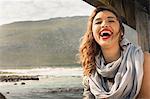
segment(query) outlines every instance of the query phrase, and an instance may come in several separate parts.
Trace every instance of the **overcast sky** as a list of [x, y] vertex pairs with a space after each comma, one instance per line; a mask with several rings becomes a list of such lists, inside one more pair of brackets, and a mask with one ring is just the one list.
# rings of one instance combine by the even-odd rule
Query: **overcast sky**
[[0, 25], [3, 24], [10, 23], [16, 21], [34, 20], [40, 20], [52, 18], [57, 17], [74, 16], [81, 16], [90, 15], [91, 11], [95, 8], [81, 0], [0, 0]]

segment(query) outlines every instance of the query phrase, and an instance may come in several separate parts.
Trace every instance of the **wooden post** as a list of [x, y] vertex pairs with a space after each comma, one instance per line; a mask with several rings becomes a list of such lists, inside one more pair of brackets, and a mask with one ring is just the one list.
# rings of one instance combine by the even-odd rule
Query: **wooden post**
[[138, 42], [140, 46], [141, 46], [143, 50], [148, 51], [150, 52], [150, 18], [149, 20], [150, 16], [149, 14], [144, 11], [143, 11], [142, 7], [143, 8], [139, 3], [140, 2], [135, 2], [135, 13], [136, 25], [136, 29], [138, 33]]
[[135, 29], [138, 33], [138, 42], [141, 47], [142, 47], [143, 51], [149, 51], [150, 53], [150, 19], [149, 19], [150, 17], [149, 10], [147, 11], [148, 10], [144, 8], [143, 5], [145, 6], [149, 6], [149, 4], [146, 4], [150, 2], [147, 0], [143, 1], [137, 0], [82, 0], [90, 4], [91, 5], [96, 7], [102, 5], [110, 5], [114, 7], [114, 8], [118, 10], [118, 11], [127, 21], [129, 26], [130, 26]]

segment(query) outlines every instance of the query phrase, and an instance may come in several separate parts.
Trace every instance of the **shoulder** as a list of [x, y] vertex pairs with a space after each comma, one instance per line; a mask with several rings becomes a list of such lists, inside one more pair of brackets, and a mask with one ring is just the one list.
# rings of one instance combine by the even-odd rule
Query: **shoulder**
[[149, 86], [150, 88], [150, 75], [149, 77], [150, 73], [150, 53], [146, 52], [144, 52], [144, 62], [143, 66], [144, 74], [144, 79], [145, 77], [146, 81], [149, 81], [148, 84], [149, 82]]
[[150, 63], [150, 53], [146, 52], [144, 52], [144, 63], [147, 63], [145, 64]]
[[146, 52], [144, 52], [144, 63], [143, 67], [144, 73], [142, 84], [139, 96], [141, 98], [149, 98], [150, 96], [149, 91], [150, 93], [150, 75], [149, 77], [150, 73], [150, 53]]
[[[144, 73], [148, 73], [149, 72], [149, 75], [150, 75], [150, 53], [147, 52], [144, 52], [144, 65], [143, 66], [144, 66]], [[149, 77], [150, 77], [150, 76]]]

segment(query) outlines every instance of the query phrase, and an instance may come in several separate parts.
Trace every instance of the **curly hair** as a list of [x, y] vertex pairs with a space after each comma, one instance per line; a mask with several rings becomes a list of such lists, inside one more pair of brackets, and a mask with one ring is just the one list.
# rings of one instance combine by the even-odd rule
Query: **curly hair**
[[117, 18], [119, 22], [120, 26], [120, 29], [123, 33], [124, 35], [124, 28], [122, 24], [122, 22], [120, 16], [115, 9], [111, 8], [113, 7], [99, 6], [101, 7], [97, 7], [89, 17], [87, 25], [87, 29], [83, 37], [82, 37], [80, 46], [79, 50], [80, 62], [83, 68], [83, 74], [87, 76], [88, 76], [94, 71], [96, 67], [95, 60], [95, 56], [98, 55], [98, 54], [101, 50], [100, 46], [95, 40], [93, 36], [92, 30], [92, 26], [93, 20], [97, 13], [101, 11], [105, 11], [104, 10], [112, 12]]

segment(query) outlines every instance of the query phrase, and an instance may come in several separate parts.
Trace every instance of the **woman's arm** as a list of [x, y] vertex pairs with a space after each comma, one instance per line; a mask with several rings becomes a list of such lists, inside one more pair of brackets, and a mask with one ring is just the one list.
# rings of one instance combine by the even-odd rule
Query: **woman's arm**
[[89, 77], [85, 76], [84, 75], [82, 83], [84, 88], [83, 95], [83, 99], [95, 99], [94, 96], [90, 91], [89, 83], [88, 78]]
[[150, 53], [146, 52], [144, 54], [144, 66], [143, 64], [144, 68], [143, 66], [144, 72], [143, 80], [140, 92], [138, 96], [138, 98], [149, 99], [150, 99]]

